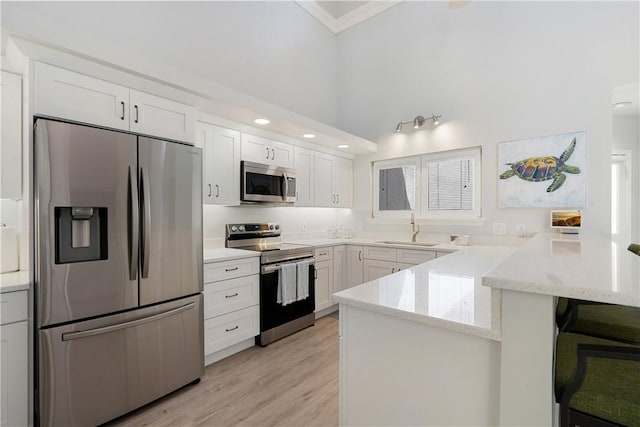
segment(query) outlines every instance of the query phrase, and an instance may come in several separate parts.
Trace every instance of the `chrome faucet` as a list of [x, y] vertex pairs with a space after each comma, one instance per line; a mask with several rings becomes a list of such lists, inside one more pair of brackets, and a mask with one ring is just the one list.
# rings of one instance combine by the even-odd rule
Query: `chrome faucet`
[[412, 242], [416, 243], [416, 237], [419, 233], [420, 232], [419, 227], [415, 222], [415, 215], [413, 209], [411, 212], [411, 217], [410, 222], [412, 226]]

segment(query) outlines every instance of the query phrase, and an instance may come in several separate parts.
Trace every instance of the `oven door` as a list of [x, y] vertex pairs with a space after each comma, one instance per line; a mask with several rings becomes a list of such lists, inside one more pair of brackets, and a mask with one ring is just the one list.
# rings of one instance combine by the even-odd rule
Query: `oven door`
[[[315, 267], [312, 262], [309, 266], [309, 296], [305, 299], [284, 306], [277, 302], [278, 277], [280, 271], [279, 266], [284, 263], [262, 265], [261, 269], [260, 288], [260, 331], [265, 332], [287, 323], [311, 314], [315, 312]], [[289, 263], [295, 263], [306, 259], [300, 259]]]
[[241, 161], [241, 201], [247, 202], [292, 203], [296, 201], [296, 174], [295, 170], [291, 169], [249, 162]]

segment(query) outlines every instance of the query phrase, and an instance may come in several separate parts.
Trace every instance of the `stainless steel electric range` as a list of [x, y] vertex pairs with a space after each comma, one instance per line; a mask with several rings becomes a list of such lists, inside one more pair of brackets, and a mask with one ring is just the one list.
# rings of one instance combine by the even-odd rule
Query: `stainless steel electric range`
[[[303, 245], [281, 243], [281, 225], [274, 223], [226, 224], [226, 247], [231, 248], [251, 250], [261, 252], [260, 299], [260, 334], [256, 339], [256, 343], [263, 346], [314, 324], [315, 320], [315, 281], [314, 252], [312, 247]], [[283, 266], [301, 263], [308, 264], [308, 296], [286, 305], [278, 302], [278, 288], [280, 280], [280, 272]]]

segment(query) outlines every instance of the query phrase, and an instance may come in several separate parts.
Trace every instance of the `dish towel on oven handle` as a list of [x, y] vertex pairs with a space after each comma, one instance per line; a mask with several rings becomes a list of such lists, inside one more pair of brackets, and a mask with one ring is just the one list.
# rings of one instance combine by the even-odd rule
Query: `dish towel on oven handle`
[[297, 269], [297, 301], [303, 300], [309, 297], [309, 269], [310, 261], [306, 260], [296, 263]]
[[297, 301], [297, 281], [296, 279], [297, 267], [296, 263], [280, 264], [280, 273], [278, 276], [277, 302], [284, 306], [296, 301]]

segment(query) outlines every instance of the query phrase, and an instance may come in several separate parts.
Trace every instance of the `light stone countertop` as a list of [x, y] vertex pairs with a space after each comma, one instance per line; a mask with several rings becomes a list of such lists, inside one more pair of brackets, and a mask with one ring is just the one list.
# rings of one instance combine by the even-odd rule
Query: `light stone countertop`
[[482, 281], [484, 285], [493, 288], [564, 297], [640, 307], [640, 257], [628, 251], [625, 246], [615, 244], [610, 238], [595, 234], [565, 235], [558, 233], [539, 233], [515, 252], [486, 274]]
[[337, 293], [333, 295], [334, 301], [380, 313], [499, 341], [501, 337], [501, 292], [481, 285], [482, 276], [518, 249], [513, 247], [487, 246], [458, 247], [457, 252]]
[[29, 271], [23, 270], [19, 271], [0, 274], [0, 293], [10, 292], [24, 290], [28, 290], [30, 287], [30, 276]]
[[204, 263], [207, 263], [223, 261], [253, 257], [257, 257], [261, 255], [261, 253], [257, 251], [243, 250], [239, 249], [227, 248], [218, 248], [214, 249], [204, 250]]

